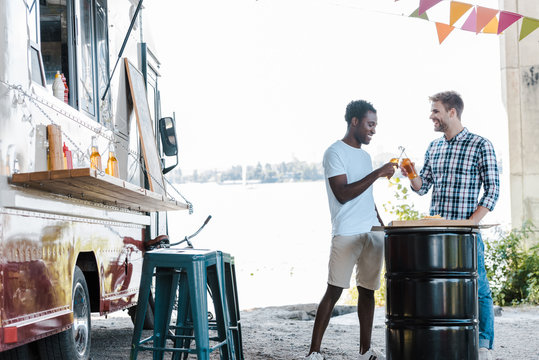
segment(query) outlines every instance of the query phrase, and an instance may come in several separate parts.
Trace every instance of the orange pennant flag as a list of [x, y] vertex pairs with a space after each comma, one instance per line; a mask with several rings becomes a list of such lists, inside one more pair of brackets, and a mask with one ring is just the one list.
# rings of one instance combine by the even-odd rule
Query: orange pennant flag
[[473, 5], [460, 2], [456, 1], [452, 1], [450, 5], [450, 25], [454, 25]]
[[482, 32], [484, 33], [497, 34], [498, 26], [498, 20], [496, 16], [494, 17], [493, 17], [491, 21], [483, 28]]
[[437, 22], [436, 21], [436, 25], [439, 41], [440, 45], [445, 39], [454, 29], [454, 27], [453, 26]]
[[477, 6], [477, 12], [476, 33], [479, 33], [492, 19], [494, 17], [497, 15], [498, 11], [497, 9], [492, 9], [479, 6]]

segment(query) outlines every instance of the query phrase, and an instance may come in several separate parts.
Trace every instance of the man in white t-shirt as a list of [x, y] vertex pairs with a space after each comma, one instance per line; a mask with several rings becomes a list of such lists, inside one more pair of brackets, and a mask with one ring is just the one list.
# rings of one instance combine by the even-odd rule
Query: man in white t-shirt
[[313, 330], [311, 345], [307, 359], [312, 360], [320, 360], [324, 359], [320, 352], [322, 338], [327, 327], [334, 307], [344, 289], [350, 287], [350, 280], [354, 266], [356, 267], [356, 283], [358, 291], [358, 313], [360, 328], [360, 340], [359, 359], [379, 360], [385, 357], [371, 347], [371, 339], [374, 310], [374, 291], [380, 287], [380, 277], [383, 260], [383, 233], [370, 231], [373, 226], [383, 225], [374, 202], [372, 184], [379, 178], [393, 176], [395, 169], [394, 164], [389, 162], [373, 171], [370, 155], [360, 147], [369, 144], [377, 126], [377, 112], [371, 104], [363, 100], [351, 101], [346, 108], [345, 119], [347, 123], [347, 130], [343, 139], [337, 141], [326, 150], [323, 161], [332, 225], [332, 240], [329, 263], [328, 285], [325, 293], [318, 307]]

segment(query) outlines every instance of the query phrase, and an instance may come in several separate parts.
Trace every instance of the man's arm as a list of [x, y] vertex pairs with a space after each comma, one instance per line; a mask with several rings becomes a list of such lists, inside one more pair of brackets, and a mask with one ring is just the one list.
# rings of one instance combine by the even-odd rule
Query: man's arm
[[[493, 210], [499, 196], [499, 173], [494, 149], [492, 144], [487, 140], [485, 140], [480, 150], [480, 154], [478, 162], [479, 175], [483, 183], [483, 195], [479, 201], [476, 209], [470, 218], [481, 220], [487, 212]], [[477, 216], [473, 216], [478, 212]], [[479, 208], [485, 208], [482, 210]]]
[[337, 200], [342, 204], [344, 204], [360, 195], [372, 185], [378, 178], [383, 177], [392, 176], [395, 170], [392, 163], [387, 163], [375, 170], [360, 180], [353, 183], [348, 184], [347, 176], [344, 174], [335, 176], [328, 179], [331, 189]]
[[418, 191], [421, 189], [423, 182], [421, 177], [419, 176], [418, 176], [415, 178], [410, 180], [410, 183], [413, 190]]
[[[430, 153], [432, 145], [432, 142], [428, 148], [425, 155], [423, 167], [421, 171], [417, 177], [410, 180], [410, 185], [413, 191], [420, 195], [425, 195], [429, 190], [432, 185], [433, 181], [432, 172], [430, 161]], [[400, 165], [401, 174], [405, 177], [409, 176], [406, 169]], [[415, 170], [415, 164], [413, 161], [412, 164]]]
[[469, 220], [473, 220], [475, 224], [479, 224], [479, 223], [490, 210], [487, 208], [483, 206], [478, 206], [474, 212], [472, 214], [469, 219]]
[[477, 207], [469, 218], [477, 224], [484, 218], [486, 214], [493, 210], [499, 195], [499, 174], [497, 166], [495, 151], [490, 141], [486, 140], [485, 141], [480, 151], [480, 158], [478, 164], [480, 176], [483, 181], [483, 195], [479, 202]]

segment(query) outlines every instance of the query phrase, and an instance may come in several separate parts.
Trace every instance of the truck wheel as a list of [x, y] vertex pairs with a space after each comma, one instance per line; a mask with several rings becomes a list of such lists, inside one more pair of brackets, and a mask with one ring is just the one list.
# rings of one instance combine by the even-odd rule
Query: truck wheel
[[83, 273], [77, 265], [74, 272], [72, 290], [72, 307], [74, 319], [73, 326], [69, 329], [65, 331], [43, 339], [39, 341], [39, 347], [41, 360], [89, 360], [90, 356], [91, 334], [91, 320], [90, 316], [91, 314], [87, 284]]
[[0, 360], [34, 360], [38, 359], [38, 355], [34, 353], [32, 347], [33, 343], [29, 344], [26, 344], [10, 350], [0, 353]]
[[[145, 316], [143, 327], [144, 330], [150, 330], [154, 329], [154, 306], [155, 306], [152, 292], [150, 292], [150, 295]], [[133, 306], [128, 309], [128, 313], [131, 318], [132, 321], [134, 325], [135, 324], [135, 320], [137, 308], [137, 305]]]

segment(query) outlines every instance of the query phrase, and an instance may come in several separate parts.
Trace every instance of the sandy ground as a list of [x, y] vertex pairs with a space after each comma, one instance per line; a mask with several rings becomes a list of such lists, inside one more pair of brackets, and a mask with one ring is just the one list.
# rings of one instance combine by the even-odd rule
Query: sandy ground
[[[246, 360], [267, 359], [282, 360], [302, 359], [308, 351], [313, 323], [315, 304], [260, 308], [244, 311], [241, 314], [244, 356]], [[539, 360], [539, 307], [501, 307], [501, 315], [495, 318], [495, 327], [496, 337], [494, 351], [494, 359], [504, 360], [515, 359], [526, 359]], [[106, 319], [96, 316], [92, 317], [92, 360], [128, 359], [133, 326], [130, 319], [125, 312], [111, 315]], [[322, 350], [327, 359], [357, 359], [359, 331], [355, 312], [333, 317], [324, 338]], [[373, 345], [385, 351], [385, 309], [376, 308], [373, 333]], [[151, 353], [141, 353], [138, 359], [152, 359]], [[340, 307], [340, 312], [345, 313], [354, 309], [350, 307]], [[150, 332], [145, 333], [148, 337]]]

